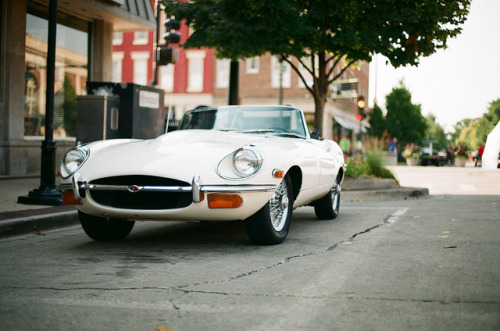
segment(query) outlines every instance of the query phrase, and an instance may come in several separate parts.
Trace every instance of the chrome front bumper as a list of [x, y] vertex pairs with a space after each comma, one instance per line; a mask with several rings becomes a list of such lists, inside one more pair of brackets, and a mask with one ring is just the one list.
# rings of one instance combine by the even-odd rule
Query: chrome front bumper
[[254, 184], [232, 185], [202, 185], [200, 178], [197, 174], [193, 178], [191, 186], [163, 186], [141, 185], [118, 185], [92, 184], [82, 181], [79, 174], [75, 173], [72, 178], [72, 182], [59, 185], [58, 188], [62, 191], [73, 191], [74, 197], [77, 201], [82, 199], [80, 192], [81, 190], [96, 191], [127, 191], [132, 193], [141, 192], [192, 192], [193, 202], [198, 204], [201, 200], [200, 197], [200, 193], [218, 192], [219, 193], [232, 192], [236, 193], [243, 192], [267, 192], [276, 190], [277, 186], [276, 184]]

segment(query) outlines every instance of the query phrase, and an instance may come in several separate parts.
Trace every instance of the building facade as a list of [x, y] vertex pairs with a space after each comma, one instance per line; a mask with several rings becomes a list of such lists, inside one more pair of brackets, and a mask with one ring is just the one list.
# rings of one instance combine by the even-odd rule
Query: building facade
[[[46, 94], [49, 5], [49, 0], [2, 0], [0, 10], [1, 21], [0, 53], [0, 176], [10, 176], [40, 173], [41, 147], [45, 132]], [[65, 152], [76, 144], [74, 133], [75, 120], [70, 117], [74, 115], [75, 99], [77, 95], [85, 95], [86, 81], [110, 81], [112, 77], [112, 40], [114, 31], [153, 31], [156, 27], [154, 13], [149, 0], [80, 0], [58, 2], [55, 56], [54, 111], [53, 136], [57, 146], [57, 160], [60, 160]]]
[[[180, 46], [178, 63], [158, 67], [157, 86], [165, 90], [165, 105], [172, 105], [171, 123], [179, 120], [183, 113], [200, 105], [228, 105], [230, 61], [226, 59], [217, 59], [213, 50], [208, 48], [196, 49], [185, 49]], [[280, 100], [284, 104], [289, 104], [303, 109], [309, 122], [314, 121], [314, 100], [299, 77], [286, 62], [280, 62], [278, 57], [267, 54], [260, 57], [241, 59], [239, 67], [239, 104], [279, 104]], [[336, 96], [332, 88], [332, 95], [325, 106], [324, 131], [326, 137], [335, 138], [345, 135], [355, 138], [360, 129], [360, 124], [356, 119], [358, 95], [368, 98], [369, 76], [369, 64], [364, 62], [356, 69], [348, 69], [338, 81], [351, 85], [351, 94]], [[145, 48], [150, 47], [149, 53], [137, 58], [150, 60], [154, 58], [154, 32], [150, 34], [148, 47], [137, 42], [137, 36], [133, 31], [116, 35], [113, 58], [114, 81], [142, 83], [136, 78], [137, 66], [143, 66], [134, 59], [134, 55], [145, 51]], [[190, 29], [183, 24], [180, 29], [181, 37], [180, 45], [189, 37]], [[160, 12], [160, 44], [164, 43], [163, 39], [165, 14]], [[147, 81], [154, 82], [154, 65], [151, 64], [147, 76]], [[312, 78], [304, 69], [302, 72], [307, 84], [312, 85]], [[295, 66], [301, 67], [296, 59]], [[146, 76], [143, 74], [143, 83]]]
[[[165, 107], [167, 112], [171, 108], [170, 118], [173, 124], [184, 112], [199, 105], [213, 105], [214, 94], [213, 81], [215, 58], [213, 49], [206, 48], [187, 50], [179, 47], [178, 63], [155, 67], [156, 31], [151, 31], [146, 34], [142, 31], [129, 31], [127, 32], [114, 32], [113, 37], [113, 49], [112, 82], [118, 82], [133, 83], [143, 85], [153, 85], [165, 91]], [[157, 9], [157, 1], [151, 0], [151, 4], [159, 14], [158, 32], [160, 45], [165, 43], [163, 36], [165, 32], [164, 24], [166, 20], [165, 12]], [[181, 35], [180, 45], [189, 37], [190, 30], [186, 25], [182, 24], [179, 31]]]

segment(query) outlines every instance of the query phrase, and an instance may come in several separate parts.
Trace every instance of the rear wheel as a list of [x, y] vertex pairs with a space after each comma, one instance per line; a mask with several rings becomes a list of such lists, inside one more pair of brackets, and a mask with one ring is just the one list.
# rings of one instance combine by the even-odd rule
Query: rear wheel
[[109, 219], [102, 217], [95, 216], [91, 215], [78, 211], [81, 225], [87, 235], [94, 240], [99, 241], [108, 241], [119, 240], [125, 238], [131, 231], [134, 226], [135, 221], [129, 221], [117, 219]]
[[285, 239], [288, 233], [290, 225], [293, 206], [293, 198], [291, 181], [288, 175], [282, 181], [268, 202], [256, 213], [249, 218], [245, 220], [245, 226], [247, 234], [253, 244], [268, 245], [272, 245], [282, 243]]
[[318, 219], [324, 219], [322, 220], [330, 219], [334, 219], [338, 216], [339, 212], [340, 204], [340, 200], [341, 186], [336, 183], [335, 184], [327, 195], [320, 199], [315, 202], [314, 207], [315, 213]]

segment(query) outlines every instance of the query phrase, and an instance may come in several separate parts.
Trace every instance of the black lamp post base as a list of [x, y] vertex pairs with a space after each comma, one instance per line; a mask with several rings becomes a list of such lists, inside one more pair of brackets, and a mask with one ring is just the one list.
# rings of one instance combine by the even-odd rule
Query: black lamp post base
[[28, 196], [22, 196], [18, 197], [18, 203], [24, 204], [35, 205], [46, 205], [57, 206], [63, 204], [61, 192], [56, 189], [50, 188], [37, 188], [29, 192]]

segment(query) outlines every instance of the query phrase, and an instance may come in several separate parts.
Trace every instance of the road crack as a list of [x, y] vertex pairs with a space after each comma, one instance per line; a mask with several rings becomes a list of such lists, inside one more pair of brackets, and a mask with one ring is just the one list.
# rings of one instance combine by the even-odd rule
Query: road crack
[[340, 245], [353, 241], [357, 237], [361, 235], [366, 234], [378, 228], [387, 224], [384, 220], [384, 223], [377, 224], [362, 231], [355, 233], [342, 241], [336, 242], [324, 249], [312, 252], [294, 255], [292, 256], [286, 257], [279, 261], [272, 264], [270, 264], [233, 276], [223, 279], [201, 282], [193, 284], [189, 284], [181, 285], [177, 286], [178, 289], [186, 292], [187, 293], [197, 291], [186, 290], [190, 287], [228, 282], [248, 277], [264, 271], [268, 271], [269, 270], [288, 263], [296, 259], [304, 258], [312, 256], [316, 256], [328, 253], [334, 250]]

